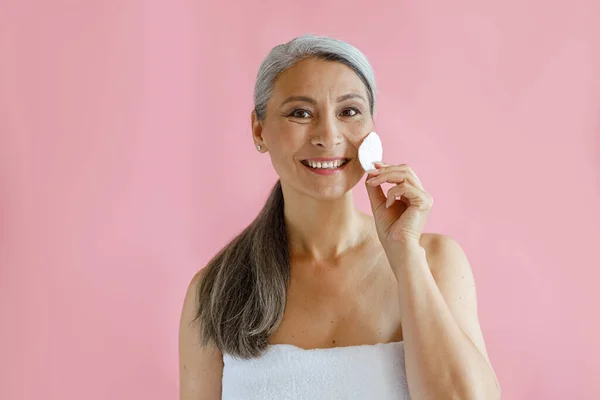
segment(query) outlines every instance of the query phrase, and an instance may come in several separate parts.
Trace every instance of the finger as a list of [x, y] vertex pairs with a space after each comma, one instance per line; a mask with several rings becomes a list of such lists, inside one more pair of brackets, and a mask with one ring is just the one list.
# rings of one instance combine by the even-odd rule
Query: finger
[[389, 189], [387, 193], [386, 208], [391, 206], [399, 199], [403, 196], [408, 199], [410, 206], [415, 206], [421, 210], [425, 210], [431, 207], [433, 203], [433, 200], [429, 194], [406, 181], [405, 181]]
[[411, 176], [414, 182], [415, 186], [419, 187], [424, 190], [422, 183], [415, 173], [410, 167], [405, 164], [396, 166], [387, 164], [379, 163], [375, 164], [379, 164], [378, 169], [370, 171], [370, 175], [379, 176], [391, 172], [403, 172]]
[[379, 209], [383, 207], [386, 203], [387, 198], [386, 197], [381, 186], [375, 186], [367, 184], [366, 183], [366, 187], [374, 217]]
[[373, 162], [373, 164], [375, 167], [375, 169], [367, 170], [366, 172], [370, 174], [374, 174], [375, 175], [380, 173], [384, 171], [386, 167], [390, 167], [393, 165], [383, 163], [381, 162]]
[[376, 167], [374, 169], [366, 170], [367, 174], [371, 176], [375, 176], [381, 173], [384, 166], [387, 166], [387, 164], [377, 163], [379, 162], [375, 162], [372, 164]]
[[389, 171], [371, 178], [367, 179], [367, 184], [370, 185], [377, 186], [387, 182], [388, 183], [399, 183], [403, 181], [407, 180], [414, 186], [424, 190], [424, 189], [420, 182], [413, 176], [407, 171], [395, 170], [389, 170]]
[[380, 162], [375, 161], [377, 162], [373, 162], [376, 168], [389, 167], [394, 166], [391, 164], [389, 164], [382, 161]]

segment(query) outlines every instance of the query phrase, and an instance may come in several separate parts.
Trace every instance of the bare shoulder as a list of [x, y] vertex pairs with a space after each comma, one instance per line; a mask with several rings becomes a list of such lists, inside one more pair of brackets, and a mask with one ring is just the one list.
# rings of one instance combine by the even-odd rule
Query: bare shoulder
[[195, 274], [192, 278], [188, 286], [188, 289], [187, 294], [190, 294], [190, 292], [196, 292], [199, 286], [207, 272], [207, 268], [203, 268], [196, 272]]
[[430, 233], [422, 236], [420, 245], [425, 249], [427, 261], [432, 275], [441, 292], [449, 306], [463, 313], [470, 314], [469, 318], [475, 319], [477, 311], [476, 290], [475, 281], [471, 265], [465, 253], [459, 243], [454, 239], [448, 235], [436, 233]]
[[196, 338], [200, 339], [199, 333], [201, 325], [201, 321], [196, 320], [196, 316], [198, 312], [200, 305], [198, 297], [198, 290], [207, 272], [207, 268], [203, 268], [196, 273], [192, 278], [187, 288], [184, 299], [181, 315], [180, 326], [180, 330], [184, 332], [192, 332], [196, 334]]
[[223, 367], [222, 353], [213, 345], [201, 346], [201, 321], [194, 322], [197, 314], [199, 304], [197, 295], [199, 286], [206, 273], [206, 269], [202, 269], [192, 278], [186, 292], [181, 314], [179, 330], [179, 361], [180, 383], [180, 400], [192, 399], [215, 400], [221, 398], [221, 383]]
[[428, 263], [433, 274], [436, 275], [451, 272], [459, 272], [462, 270], [470, 268], [466, 255], [459, 243], [449, 235], [438, 233], [423, 233], [420, 240], [420, 244], [425, 250]]
[[422, 235], [421, 245], [427, 252], [427, 260], [434, 278], [444, 299], [462, 330], [473, 342], [489, 364], [489, 358], [479, 322], [476, 289], [475, 281], [470, 263], [460, 244], [454, 239], [446, 234], [433, 234]]
[[182, 312], [182, 316], [181, 323], [188, 322], [191, 324], [195, 317], [197, 313], [199, 304], [198, 301], [198, 291], [199, 287], [207, 272], [207, 268], [203, 268], [198, 271], [192, 278], [187, 288], [184, 299]]
[[445, 241], [451, 241], [455, 240], [448, 235], [440, 233], [431, 232], [421, 233], [420, 244], [427, 250], [436, 250], [434, 246], [439, 245]]

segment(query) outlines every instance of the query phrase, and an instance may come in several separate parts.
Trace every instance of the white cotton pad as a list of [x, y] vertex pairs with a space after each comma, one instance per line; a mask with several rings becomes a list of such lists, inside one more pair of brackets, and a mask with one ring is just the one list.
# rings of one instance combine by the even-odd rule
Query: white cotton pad
[[365, 138], [361, 144], [358, 149], [358, 157], [362, 167], [366, 171], [376, 169], [373, 163], [376, 162], [381, 162], [383, 153], [382, 144], [380, 137], [378, 136], [376, 132], [370, 132]]

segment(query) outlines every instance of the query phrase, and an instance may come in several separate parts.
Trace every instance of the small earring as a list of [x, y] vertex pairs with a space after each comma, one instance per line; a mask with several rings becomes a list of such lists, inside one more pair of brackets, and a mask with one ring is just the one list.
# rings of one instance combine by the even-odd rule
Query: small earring
[[257, 145], [257, 149], [260, 151], [261, 150], [261, 146], [259, 145]]

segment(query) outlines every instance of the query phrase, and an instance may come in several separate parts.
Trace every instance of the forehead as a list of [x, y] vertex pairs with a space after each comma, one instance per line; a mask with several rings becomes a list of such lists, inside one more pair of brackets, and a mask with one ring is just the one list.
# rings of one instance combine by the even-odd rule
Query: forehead
[[284, 97], [290, 95], [298, 95], [317, 96], [320, 94], [327, 94], [340, 95], [350, 92], [356, 92], [364, 95], [365, 99], [367, 98], [367, 90], [364, 84], [357, 74], [351, 68], [344, 64], [339, 62], [321, 60], [313, 58], [308, 58], [297, 63], [279, 75], [274, 86], [273, 97]]

